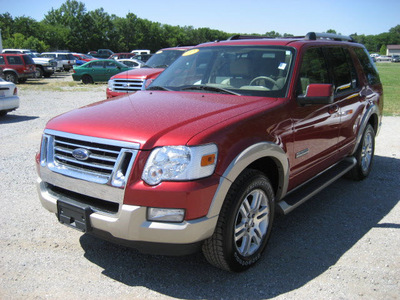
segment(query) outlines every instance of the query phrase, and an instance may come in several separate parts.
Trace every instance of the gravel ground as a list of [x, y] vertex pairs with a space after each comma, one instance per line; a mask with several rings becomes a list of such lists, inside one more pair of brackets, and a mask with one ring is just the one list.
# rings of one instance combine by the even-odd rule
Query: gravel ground
[[72, 87], [65, 84], [72, 81], [70, 75], [59, 74], [55, 77], [44, 80], [31, 80], [26, 84], [18, 86], [21, 100], [21, 107], [0, 120], [0, 176], [1, 180], [0, 235], [0, 299], [108, 299], [112, 298], [127, 299], [298, 299], [400, 299], [400, 188], [400, 152], [399, 117], [385, 117], [383, 126], [376, 142], [376, 153], [373, 171], [368, 179], [362, 182], [357, 182], [341, 179], [287, 216], [277, 219], [270, 243], [264, 256], [257, 266], [242, 274], [231, 274], [211, 267], [200, 254], [182, 257], [150, 256], [91, 237], [59, 224], [54, 215], [48, 213], [40, 204], [35, 187], [36, 176], [34, 156], [40, 144], [41, 134], [46, 122], [55, 115], [105, 98], [105, 84]]

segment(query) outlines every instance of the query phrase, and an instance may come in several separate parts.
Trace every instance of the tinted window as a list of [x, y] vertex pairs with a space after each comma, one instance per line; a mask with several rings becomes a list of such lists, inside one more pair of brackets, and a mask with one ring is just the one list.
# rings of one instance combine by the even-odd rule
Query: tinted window
[[20, 56], [10, 56], [6, 57], [6, 59], [7, 60], [9, 64], [14, 65], [21, 65], [23, 64], [22, 60]]
[[91, 68], [103, 68], [103, 61], [95, 61], [91, 63], [88, 67]]
[[108, 61], [106, 62], [105, 63], [105, 67], [108, 68], [117, 68], [117, 65], [113, 62]]
[[326, 49], [327, 57], [330, 64], [334, 80], [335, 90], [338, 93], [346, 91], [356, 87], [357, 81], [355, 70], [348, 50], [342, 48], [337, 47]]
[[361, 64], [368, 81], [371, 84], [375, 84], [380, 83], [380, 78], [375, 66], [372, 61], [366, 50], [361, 48], [355, 48], [354, 50]]
[[5, 64], [5, 61], [3, 56], [0, 56], [0, 64], [3, 65]]
[[298, 85], [298, 94], [305, 94], [308, 85], [320, 83], [321, 84], [327, 84], [331, 83], [329, 78], [327, 66], [325, 60], [324, 55], [321, 48], [309, 48], [305, 53], [303, 57], [300, 71], [300, 75]]
[[27, 64], [35, 64], [32, 58], [30, 58], [32, 57], [28, 55], [24, 55], [23, 58], [23, 59], [26, 65]]
[[165, 68], [168, 66], [184, 53], [184, 51], [178, 50], [164, 50], [162, 51], [160, 50], [148, 60], [147, 65], [153, 68]]

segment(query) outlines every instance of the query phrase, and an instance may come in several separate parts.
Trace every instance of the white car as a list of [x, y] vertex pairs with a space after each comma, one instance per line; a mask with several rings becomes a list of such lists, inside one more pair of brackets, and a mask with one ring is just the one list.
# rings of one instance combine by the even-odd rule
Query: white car
[[5, 115], [9, 112], [14, 110], [18, 108], [20, 102], [19, 98], [17, 94], [17, 88], [15, 84], [11, 82], [6, 81], [1, 78], [0, 79], [0, 117]]
[[129, 67], [136, 68], [141, 68], [145, 63], [139, 60], [135, 59], [131, 58], [133, 59], [118, 59], [116, 60], [124, 64]]

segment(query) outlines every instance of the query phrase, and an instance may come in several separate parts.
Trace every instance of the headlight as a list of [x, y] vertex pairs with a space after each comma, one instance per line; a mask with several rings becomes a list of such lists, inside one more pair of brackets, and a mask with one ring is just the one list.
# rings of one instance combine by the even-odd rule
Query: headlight
[[115, 80], [111, 79], [109, 80], [108, 81], [108, 88], [111, 89], [112, 89], [114, 81]]
[[207, 145], [191, 147], [183, 146], [166, 146], [154, 149], [150, 155], [147, 161], [141, 178], [149, 185], [155, 185], [163, 181], [181, 181], [198, 179], [209, 176], [214, 172], [217, 159], [217, 146], [214, 144], [209, 144]]

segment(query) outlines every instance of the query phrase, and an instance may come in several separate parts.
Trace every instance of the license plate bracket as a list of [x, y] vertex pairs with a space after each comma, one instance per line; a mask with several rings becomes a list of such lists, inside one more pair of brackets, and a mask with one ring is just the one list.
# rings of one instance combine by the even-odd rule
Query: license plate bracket
[[61, 200], [57, 200], [57, 215], [59, 222], [68, 226], [76, 229], [83, 232], [88, 232], [92, 230], [90, 219], [90, 215], [93, 211], [90, 206], [78, 203], [74, 203], [66, 202]]

